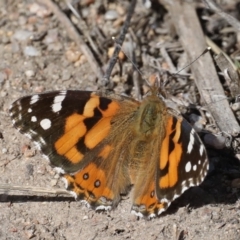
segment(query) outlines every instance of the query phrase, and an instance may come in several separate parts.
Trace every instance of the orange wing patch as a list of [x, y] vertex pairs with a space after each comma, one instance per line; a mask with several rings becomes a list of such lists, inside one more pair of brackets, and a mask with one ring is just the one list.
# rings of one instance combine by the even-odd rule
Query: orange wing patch
[[[108, 202], [113, 200], [114, 196], [113, 192], [107, 187], [107, 181], [105, 173], [101, 168], [97, 167], [97, 165], [93, 163], [91, 163], [79, 172], [72, 176], [73, 175], [65, 174], [64, 176], [68, 183], [68, 190], [74, 191], [77, 195], [80, 200], [84, 200], [88, 201], [91, 205], [103, 205]], [[107, 201], [103, 201], [104, 197]]]
[[147, 192], [143, 196], [139, 197], [134, 201], [134, 206], [133, 204], [132, 210], [137, 213], [139, 212], [145, 216], [157, 215], [159, 211], [164, 211], [167, 206], [166, 203], [163, 203], [159, 202], [155, 193], [155, 183], [156, 182], [152, 181]]
[[[182, 154], [182, 144], [178, 142], [181, 132], [181, 121], [178, 121], [174, 122], [174, 118], [170, 116], [168, 122], [167, 120], [166, 134], [165, 138], [164, 138], [161, 146], [160, 157], [160, 162], [159, 166], [161, 170], [164, 170], [168, 166], [168, 170], [166, 175], [165, 176], [161, 176], [158, 183], [160, 188], [167, 188], [172, 187], [177, 183], [178, 179], [178, 165], [179, 165]], [[170, 149], [171, 144], [171, 140], [174, 145], [174, 149]]]
[[77, 163], [81, 161], [84, 155], [80, 152], [77, 150], [76, 145], [80, 138], [81, 138], [86, 134], [87, 130], [86, 126], [85, 126], [83, 121], [85, 117], [79, 114], [76, 113], [67, 118], [66, 122], [65, 131], [64, 135], [55, 143], [55, 148], [58, 154], [64, 156], [68, 159], [73, 163]]
[[109, 155], [110, 151], [111, 153], [112, 147], [110, 145], [106, 145], [99, 154], [98, 156], [104, 158], [102, 159], [106, 159]]
[[111, 126], [111, 121], [112, 117], [107, 117], [109, 118], [104, 118], [102, 119], [87, 132], [84, 140], [84, 144], [90, 149], [94, 148], [94, 147], [104, 139], [109, 134]]
[[[100, 97], [92, 93], [90, 99], [86, 103], [83, 110], [82, 114], [75, 113], [68, 117], [65, 125], [64, 134], [55, 142], [55, 146], [56, 152], [60, 155], [65, 156], [71, 163], [76, 164], [83, 160], [84, 155], [77, 147], [77, 145], [82, 138], [83, 140], [84, 147], [90, 150], [97, 146], [101, 142], [106, 138], [110, 131], [111, 125], [111, 121], [114, 116], [117, 112], [120, 107], [118, 103], [114, 101], [110, 101], [107, 106], [101, 106], [101, 97]], [[97, 119], [95, 126], [94, 124], [89, 130], [87, 124], [87, 123], [93, 119], [94, 120]], [[95, 113], [96, 109], [99, 112], [100, 116], [96, 119]]]

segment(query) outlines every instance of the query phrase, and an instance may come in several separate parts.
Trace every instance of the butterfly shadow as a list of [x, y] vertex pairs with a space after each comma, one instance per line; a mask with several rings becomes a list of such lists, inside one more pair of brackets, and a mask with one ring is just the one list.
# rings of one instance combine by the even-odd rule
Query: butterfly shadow
[[200, 186], [191, 188], [189, 189], [177, 199], [173, 202], [166, 212], [160, 216], [177, 213], [178, 209], [182, 207], [186, 207], [186, 212], [191, 212], [191, 209], [197, 209], [209, 205], [213, 204], [215, 205], [220, 204], [227, 205], [236, 203], [240, 198], [240, 185], [234, 188], [232, 183], [234, 179], [240, 179], [240, 161], [235, 157], [233, 151], [226, 149], [221, 150], [208, 150], [209, 159], [210, 163], [210, 169], [208, 174], [204, 181]]
[[8, 202], [12, 203], [27, 202], [67, 202], [65, 201], [72, 202], [76, 200], [72, 197], [60, 196], [40, 196], [18, 195], [13, 195], [2, 193], [4, 194], [0, 194], [0, 202]]

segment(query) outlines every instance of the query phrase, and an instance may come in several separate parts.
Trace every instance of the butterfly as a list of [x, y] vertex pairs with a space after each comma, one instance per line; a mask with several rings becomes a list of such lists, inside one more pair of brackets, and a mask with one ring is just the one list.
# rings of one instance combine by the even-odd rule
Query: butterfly
[[166, 106], [164, 97], [157, 91], [153, 90], [140, 102], [131, 98], [115, 94], [109, 91], [98, 91], [94, 92], [75, 90], [55, 91], [23, 97], [13, 103], [10, 108], [10, 115], [14, 126], [22, 133], [33, 140], [52, 165], [60, 170], [62, 176], [65, 180], [67, 189], [79, 200], [96, 210], [109, 210], [116, 207], [121, 199], [121, 196], [132, 191], [132, 206], [131, 211], [138, 216], [150, 218], [156, 217], [166, 210], [174, 199], [178, 197], [190, 187], [200, 185], [207, 174], [209, 166], [207, 154], [204, 146], [196, 132], [184, 118], [173, 114]]

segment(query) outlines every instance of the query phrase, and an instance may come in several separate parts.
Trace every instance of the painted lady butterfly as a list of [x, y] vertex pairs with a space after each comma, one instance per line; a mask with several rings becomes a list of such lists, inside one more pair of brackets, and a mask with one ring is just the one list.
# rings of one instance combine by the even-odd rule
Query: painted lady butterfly
[[172, 201], [178, 197], [190, 187], [199, 185], [204, 179], [207, 173], [209, 165], [205, 148], [195, 131], [186, 120], [179, 116], [175, 116], [169, 112], [162, 97], [155, 91], [145, 97], [142, 102], [123, 96], [116, 95], [110, 92], [99, 92], [77, 91], [68, 90], [43, 93], [21, 98], [12, 104], [10, 108], [10, 115], [14, 125], [19, 131], [32, 139], [50, 161], [52, 165], [61, 169], [61, 173], [67, 183], [67, 189], [73, 193], [76, 198], [85, 202], [96, 210], [108, 210], [116, 207], [120, 200], [122, 194], [129, 193], [130, 187], [134, 184], [132, 202], [133, 200], [132, 211], [138, 216], [152, 218], [166, 210]]

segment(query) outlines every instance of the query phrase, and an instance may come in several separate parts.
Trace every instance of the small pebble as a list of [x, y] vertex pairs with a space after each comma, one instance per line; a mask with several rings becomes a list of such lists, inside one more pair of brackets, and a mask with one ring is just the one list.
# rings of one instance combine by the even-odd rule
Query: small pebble
[[0, 72], [0, 83], [3, 83], [6, 79], [7, 77], [5, 73], [4, 72]]
[[58, 179], [52, 179], [50, 184], [52, 187], [57, 185]]
[[240, 102], [237, 102], [233, 104], [232, 105], [231, 107], [233, 111], [237, 111], [240, 110]]
[[25, 156], [23, 157], [30, 158], [36, 155], [36, 150], [34, 149], [29, 149], [25, 150], [23, 154]]
[[30, 77], [34, 77], [35, 76], [35, 72], [32, 70], [26, 70], [25, 73], [26, 76], [30, 78]]
[[49, 30], [48, 30], [47, 34], [44, 39], [43, 42], [47, 45], [51, 43], [54, 43], [59, 41], [58, 36], [58, 29], [51, 29]]
[[16, 53], [20, 51], [19, 43], [15, 40], [16, 41], [12, 41], [11, 46], [12, 53]]
[[1, 91], [0, 93], [0, 97], [2, 97], [2, 98], [7, 96], [8, 93], [5, 91]]
[[12, 37], [17, 40], [20, 41], [25, 41], [29, 39], [30, 39], [30, 38], [33, 34], [33, 32], [25, 30], [17, 30], [13, 35]]
[[4, 35], [1, 37], [1, 41], [3, 44], [7, 44], [10, 43], [10, 38], [8, 36]]
[[[108, 50], [108, 57], [111, 58], [114, 52], [115, 48], [114, 47], [110, 47]], [[121, 61], [122, 60], [125, 58], [125, 55], [121, 50], [118, 55], [118, 57]]]
[[3, 148], [2, 151], [3, 154], [7, 153], [7, 149], [5, 148]]
[[36, 56], [40, 56], [41, 54], [40, 53], [35, 47], [31, 46], [26, 46], [24, 49], [24, 55], [27, 56], [33, 56], [31, 57]]
[[71, 50], [67, 50], [65, 53], [65, 55], [68, 61], [73, 62], [77, 62], [80, 58], [82, 54], [78, 51]]
[[34, 232], [34, 230], [30, 229], [29, 230], [25, 230], [25, 232], [27, 239], [31, 239], [31, 238], [35, 237]]
[[69, 80], [70, 79], [72, 75], [70, 71], [66, 69], [65, 68], [62, 72], [62, 78], [60, 78], [64, 81]]
[[119, 16], [117, 12], [118, 11], [112, 10], [110, 10], [106, 12], [105, 15], [105, 20], [116, 20]]
[[38, 3], [34, 3], [30, 5], [29, 9], [30, 13], [36, 14], [38, 17], [42, 18], [50, 16], [51, 12], [50, 10], [46, 8], [42, 5], [36, 4]]
[[20, 14], [18, 21], [20, 25], [24, 26], [27, 22], [27, 20], [25, 16], [21, 16]]
[[83, 55], [81, 55], [80, 59], [76, 62], [74, 64], [75, 67], [77, 67], [87, 62], [87, 60], [85, 56]]
[[151, 1], [149, 0], [145, 0], [144, 2], [144, 6], [148, 9], [150, 9], [152, 5]]

